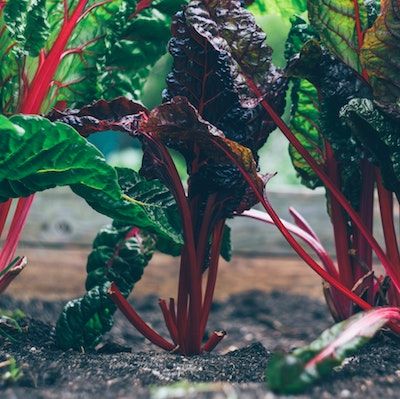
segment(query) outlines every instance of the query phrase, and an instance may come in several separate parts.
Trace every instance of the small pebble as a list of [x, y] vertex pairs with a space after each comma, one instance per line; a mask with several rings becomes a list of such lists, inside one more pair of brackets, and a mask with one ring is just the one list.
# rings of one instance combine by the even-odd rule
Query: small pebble
[[341, 391], [340, 396], [342, 398], [350, 398], [351, 396], [351, 392], [349, 390], [345, 389]]

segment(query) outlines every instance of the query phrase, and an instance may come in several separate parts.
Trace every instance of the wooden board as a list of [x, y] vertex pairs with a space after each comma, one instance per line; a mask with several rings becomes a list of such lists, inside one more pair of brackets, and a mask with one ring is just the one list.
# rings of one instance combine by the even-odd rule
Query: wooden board
[[[60, 188], [37, 194], [27, 224], [22, 237], [22, 244], [29, 245], [41, 245], [63, 247], [72, 245], [89, 246], [99, 229], [104, 225], [109, 223], [109, 219], [95, 212], [81, 199], [75, 195], [67, 188]], [[325, 194], [323, 190], [288, 189], [288, 190], [273, 191], [268, 193], [271, 203], [282, 218], [292, 221], [288, 211], [290, 206], [294, 206], [308, 221], [318, 234], [323, 244], [330, 252], [334, 254], [333, 234], [331, 224], [326, 212]], [[294, 256], [293, 251], [287, 244], [275, 227], [242, 218], [237, 218], [229, 222], [233, 229], [232, 237], [234, 250], [239, 254], [285, 256]], [[378, 239], [382, 243], [382, 235], [379, 219], [375, 217], [376, 235]]]
[[[6, 293], [22, 299], [40, 298], [49, 300], [60, 299], [69, 299], [77, 297], [84, 293], [85, 270], [87, 249], [79, 248], [72, 248], [63, 250], [43, 248], [20, 248], [18, 252], [27, 256], [29, 260], [28, 266], [9, 287]], [[294, 258], [244, 258], [236, 255], [231, 263], [221, 262], [219, 275], [216, 290], [216, 299], [225, 299], [231, 294], [254, 289], [269, 291], [278, 290], [306, 295], [322, 299], [321, 284], [320, 279], [300, 261]], [[134, 291], [135, 296], [153, 294], [163, 298], [175, 297], [178, 274], [178, 259], [158, 254], [153, 259], [151, 263], [145, 270], [144, 277], [137, 285]]]

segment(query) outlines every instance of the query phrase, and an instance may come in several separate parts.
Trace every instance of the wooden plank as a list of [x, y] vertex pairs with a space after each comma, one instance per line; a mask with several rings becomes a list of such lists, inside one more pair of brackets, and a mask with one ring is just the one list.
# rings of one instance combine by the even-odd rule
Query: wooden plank
[[[66, 248], [62, 250], [45, 248], [28, 248], [20, 247], [17, 253], [28, 256], [29, 261], [27, 267], [13, 282], [7, 290], [7, 294], [23, 299], [39, 298], [49, 300], [77, 298], [84, 293], [85, 270], [88, 248]], [[256, 289], [265, 291], [282, 290], [293, 293], [306, 295], [322, 299], [321, 282], [317, 275], [298, 259], [294, 258], [246, 258], [236, 255], [230, 263], [221, 261], [216, 290], [216, 299], [223, 300], [235, 293]], [[176, 297], [179, 265], [179, 259], [156, 253], [149, 266], [145, 270], [144, 276], [134, 289], [134, 297], [140, 297], [151, 293], [163, 298]]]
[[[27, 225], [22, 236], [22, 244], [27, 245], [66, 246], [75, 245], [90, 246], [97, 231], [111, 220], [92, 210], [84, 201], [75, 195], [67, 188], [61, 188], [40, 193], [36, 196]], [[269, 198], [279, 215], [287, 220], [291, 220], [288, 210], [290, 206], [294, 206], [309, 222], [319, 236], [324, 245], [330, 252], [334, 253], [333, 233], [330, 221], [326, 212], [325, 194], [322, 190], [290, 189], [269, 192]], [[289, 256], [293, 255], [293, 251], [287, 244], [275, 227], [242, 218], [237, 218], [228, 222], [233, 227], [233, 246], [235, 251], [240, 254], [257, 255]], [[378, 239], [382, 243], [382, 234], [379, 221], [376, 217], [375, 224], [377, 228], [375, 232]]]

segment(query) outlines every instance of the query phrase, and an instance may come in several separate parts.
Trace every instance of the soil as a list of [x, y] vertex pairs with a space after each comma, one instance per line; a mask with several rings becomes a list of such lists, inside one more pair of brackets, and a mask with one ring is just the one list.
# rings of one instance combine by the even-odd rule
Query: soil
[[[210, 321], [210, 329], [225, 329], [229, 333], [215, 353], [187, 358], [159, 351], [141, 337], [118, 312], [115, 326], [95, 352], [87, 353], [57, 350], [53, 341], [53, 326], [64, 302], [39, 300], [21, 301], [8, 296], [0, 296], [0, 308], [9, 310], [22, 309], [28, 317], [21, 322], [23, 332], [14, 336], [14, 340], [0, 336], [0, 363], [12, 355], [23, 370], [23, 377], [13, 383], [2, 382], [0, 386], [0, 397], [7, 399], [37, 399], [148, 398], [156, 399], [169, 398], [233, 398], [248, 399], [263, 398], [267, 399], [278, 398], [265, 387], [264, 370], [272, 351], [283, 349], [287, 351], [309, 342], [332, 323], [322, 302], [307, 297], [278, 292], [251, 291], [234, 295], [228, 299], [214, 304]], [[388, 399], [400, 397], [400, 346], [398, 341], [388, 336], [381, 335], [321, 384], [311, 389], [299, 398], [383, 398]], [[155, 295], [135, 300], [135, 306], [144, 319], [159, 331], [165, 333]]]

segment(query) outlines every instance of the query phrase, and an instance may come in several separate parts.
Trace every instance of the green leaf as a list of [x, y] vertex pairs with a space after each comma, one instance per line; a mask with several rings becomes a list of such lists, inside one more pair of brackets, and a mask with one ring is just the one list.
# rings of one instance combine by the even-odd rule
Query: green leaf
[[[292, 131], [306, 149], [321, 166], [325, 163], [324, 151], [324, 143], [320, 123], [320, 113], [318, 99], [318, 92], [314, 85], [304, 79], [299, 79], [293, 83], [292, 92], [292, 103], [290, 125]], [[321, 181], [310, 166], [291, 144], [289, 150], [293, 165], [300, 177], [302, 184], [309, 188], [314, 189], [322, 185]]]
[[27, 9], [28, 11], [29, 0], [12, 0], [7, 2], [3, 10], [4, 16], [4, 20], [7, 24], [7, 27], [9, 31], [14, 38], [19, 41], [24, 41], [24, 31]]
[[[356, 14], [353, 0], [308, 0], [308, 8], [311, 25], [316, 29], [324, 45], [348, 65], [361, 74], [362, 69], [359, 57], [359, 47], [356, 26]], [[363, 31], [367, 29], [369, 24], [367, 7], [363, 0], [357, 0], [359, 5], [360, 23]]]
[[[28, 116], [18, 115], [8, 119], [0, 115], [0, 133], [2, 137], [0, 144], [0, 202], [12, 198], [28, 196], [36, 192], [59, 186], [71, 186], [72, 190], [83, 198], [96, 210], [114, 219], [121, 220], [125, 223], [146, 229], [160, 235], [175, 244], [181, 244], [180, 232], [173, 226], [169, 225], [167, 218], [162, 218], [162, 211], [159, 204], [148, 202], [141, 202], [148, 200], [147, 193], [136, 192], [133, 187], [129, 187], [128, 194], [123, 193], [117, 179], [117, 171], [106, 163], [101, 153], [68, 125], [61, 123], [54, 123], [38, 116]], [[154, 188], [157, 183], [150, 183], [145, 187]], [[137, 195], [139, 199], [132, 198], [127, 194]], [[149, 200], [157, 200], [160, 198], [154, 197]], [[143, 182], [140, 187], [146, 186]]]
[[379, 166], [382, 176], [384, 184], [387, 189], [395, 193], [400, 199], [400, 128], [399, 119], [394, 119], [384, 114], [370, 99], [354, 99], [341, 109], [340, 115], [344, 123], [351, 128], [355, 136], [373, 155], [375, 161]]
[[224, 228], [221, 246], [221, 255], [227, 262], [231, 261], [232, 257], [232, 251], [231, 232], [231, 228], [225, 224]]
[[[292, 104], [290, 118], [290, 127], [293, 132], [307, 150], [319, 164], [323, 165], [325, 161], [324, 156], [324, 141], [321, 131], [320, 120], [321, 116], [320, 114], [318, 92], [315, 86], [306, 79], [292, 78], [292, 83], [291, 94]], [[310, 40], [318, 37], [316, 33], [309, 25], [306, 21], [296, 16], [291, 18], [292, 27], [290, 31], [286, 44], [285, 53], [285, 58], [289, 61], [301, 51], [305, 43]], [[289, 146], [289, 152], [293, 165], [301, 179], [302, 184], [312, 189], [322, 185], [320, 180], [310, 166], [291, 144]]]
[[[8, 0], [4, 10], [0, 9], [0, 102], [0, 111], [5, 114], [24, 113], [46, 113], [58, 102], [65, 102], [69, 106], [81, 106], [102, 97], [110, 98], [119, 95], [124, 95], [130, 98], [137, 98], [141, 96], [146, 79], [155, 63], [166, 53], [166, 46], [171, 35], [170, 31], [171, 17], [187, 0], [156, 0], [147, 8], [136, 14], [137, 0], [121, 0], [105, 1], [89, 0], [85, 2], [74, 0], [57, 1], [47, 0]], [[36, 103], [32, 105], [30, 99], [39, 98]]]
[[290, 63], [287, 72], [290, 76], [306, 79], [317, 88], [318, 94], [320, 115], [319, 120], [320, 131], [323, 137], [330, 143], [340, 167], [342, 190], [355, 209], [359, 207], [361, 184], [360, 163], [364, 155], [350, 128], [342, 124], [339, 118], [339, 114], [342, 107], [347, 104], [350, 99], [358, 97], [372, 98], [371, 89], [361, 80], [355, 71], [333, 56], [316, 41], [312, 40], [306, 43], [299, 56]]
[[319, 379], [329, 375], [335, 367], [339, 365], [349, 356], [353, 355], [363, 346], [372, 339], [377, 332], [389, 321], [399, 319], [399, 308], [378, 308], [365, 313], [360, 313], [338, 324], [327, 330], [316, 340], [306, 347], [297, 349], [291, 354], [287, 355], [277, 354], [270, 360], [266, 373], [268, 384], [273, 391], [284, 394], [297, 394], [302, 392]]
[[130, 18], [135, 12], [136, 2], [124, 2], [115, 16], [107, 31], [106, 44], [107, 50], [104, 56], [98, 63], [98, 68], [100, 72], [99, 83], [99, 97], [110, 99], [119, 96], [123, 96], [133, 99], [140, 99], [147, 79], [151, 70], [155, 64], [167, 51], [167, 44], [171, 35], [170, 28], [172, 17], [188, 0], [157, 0], [152, 2], [150, 7], [142, 11], [134, 18]]
[[250, 3], [252, 4], [248, 7], [250, 11], [256, 15], [272, 14], [276, 14], [281, 16], [284, 18], [288, 18], [296, 14], [301, 14], [307, 10], [307, 0], [256, 0]]
[[94, 348], [101, 339], [103, 335], [111, 329], [113, 324], [113, 318], [116, 308], [112, 301], [109, 297], [107, 291], [111, 282], [115, 282], [118, 287], [125, 297], [128, 297], [135, 285], [140, 279], [153, 254], [155, 247], [155, 243], [152, 237], [136, 228], [112, 225], [102, 229], [98, 234], [93, 243], [93, 250], [89, 256], [87, 264], [86, 294], [82, 297], [69, 302], [65, 306], [57, 321], [55, 338], [57, 346], [65, 350], [72, 348], [78, 350], [82, 348], [89, 349]]
[[381, 106], [394, 115], [400, 117], [400, 43], [399, 39], [400, 31], [400, 12], [398, 0], [384, 0], [382, 7], [382, 12], [372, 27], [366, 32], [361, 53], [361, 57], [362, 63], [369, 75], [369, 81], [374, 91], [374, 96]]
[[[136, 172], [127, 168], [116, 168], [118, 175], [119, 184], [124, 193], [142, 205], [143, 211], [149, 220], [155, 220], [162, 230], [164, 234], [160, 234], [160, 238], [156, 240], [160, 248], [163, 247], [162, 252], [174, 255], [178, 255], [182, 244], [181, 231], [181, 223], [179, 214], [175, 200], [169, 189], [160, 181], [155, 179], [151, 180], [146, 179]], [[125, 224], [137, 225], [132, 218], [128, 216], [124, 221]], [[157, 230], [151, 229], [149, 231], [157, 234]], [[166, 242], [161, 240], [167, 238]]]
[[41, 49], [44, 48], [46, 42], [50, 34], [49, 25], [47, 18], [46, 0], [36, 0], [31, 2], [26, 19], [26, 23], [23, 35], [24, 37], [23, 49], [28, 52], [30, 56], [38, 56]]

